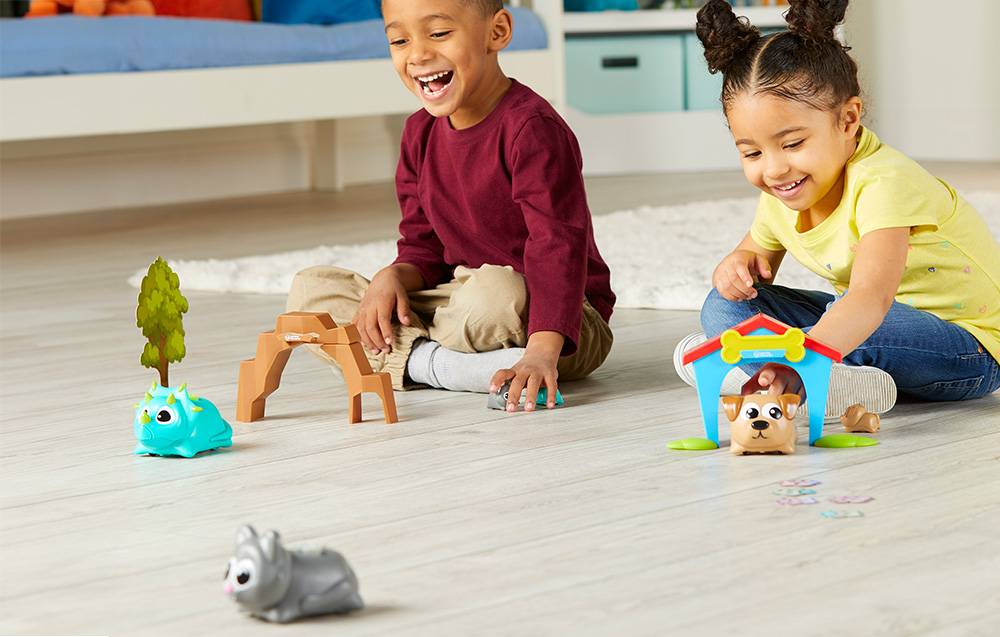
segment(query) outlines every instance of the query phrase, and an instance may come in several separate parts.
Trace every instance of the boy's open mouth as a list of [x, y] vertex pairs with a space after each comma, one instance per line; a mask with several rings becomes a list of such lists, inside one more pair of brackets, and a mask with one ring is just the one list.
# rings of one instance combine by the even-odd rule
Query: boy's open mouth
[[421, 76], [416, 76], [415, 79], [420, 83], [423, 93], [426, 97], [433, 98], [441, 96], [450, 85], [454, 77], [454, 71], [443, 71]]

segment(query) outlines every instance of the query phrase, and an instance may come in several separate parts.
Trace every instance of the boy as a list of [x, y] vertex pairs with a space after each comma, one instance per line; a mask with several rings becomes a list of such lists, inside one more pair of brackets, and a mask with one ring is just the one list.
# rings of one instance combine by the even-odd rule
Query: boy
[[339, 322], [355, 322], [374, 370], [390, 372], [396, 390], [410, 382], [453, 390], [487, 392], [511, 381], [507, 411], [515, 411], [525, 388], [525, 410], [533, 411], [539, 387], [547, 387], [547, 407], [554, 407], [558, 377], [570, 380], [586, 377], [606, 359], [613, 340], [608, 323], [615, 302], [608, 269], [596, 249], [581, 171], [582, 161], [575, 137], [553, 108], [536, 93], [504, 75], [496, 58], [512, 39], [512, 17], [499, 0], [383, 0], [382, 7], [393, 63], [404, 85], [419, 97], [424, 108], [406, 120], [396, 180], [402, 215], [397, 259], [369, 282], [356, 273], [324, 265], [298, 273], [288, 299], [288, 310], [327, 311]]

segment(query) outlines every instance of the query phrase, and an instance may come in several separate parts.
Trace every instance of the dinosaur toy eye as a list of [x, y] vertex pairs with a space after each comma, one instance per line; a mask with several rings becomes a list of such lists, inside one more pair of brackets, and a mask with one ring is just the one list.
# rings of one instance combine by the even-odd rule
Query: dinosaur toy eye
[[160, 407], [156, 414], [156, 421], [158, 424], [165, 425], [173, 423], [177, 420], [177, 414], [172, 408], [163, 406], [165, 407]]
[[760, 414], [760, 412], [756, 406], [750, 405], [744, 409], [744, 417], [747, 419], [753, 419], [757, 418]]

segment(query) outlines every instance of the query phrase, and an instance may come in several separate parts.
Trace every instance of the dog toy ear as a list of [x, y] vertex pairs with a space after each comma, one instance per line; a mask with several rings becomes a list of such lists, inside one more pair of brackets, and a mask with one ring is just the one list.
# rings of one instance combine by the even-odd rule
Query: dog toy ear
[[800, 396], [796, 394], [782, 394], [778, 399], [781, 408], [786, 418], [790, 419], [794, 418], [801, 400]]
[[721, 398], [727, 418], [731, 422], [735, 421], [738, 416], [743, 400], [743, 396], [724, 396]]

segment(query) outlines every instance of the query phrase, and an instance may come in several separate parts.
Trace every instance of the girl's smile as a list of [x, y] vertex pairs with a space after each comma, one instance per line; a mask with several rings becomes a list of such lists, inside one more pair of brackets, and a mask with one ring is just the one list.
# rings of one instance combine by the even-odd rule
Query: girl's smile
[[783, 200], [792, 201], [801, 194], [809, 177], [807, 176], [794, 181], [772, 186], [772, 190], [775, 195]]

